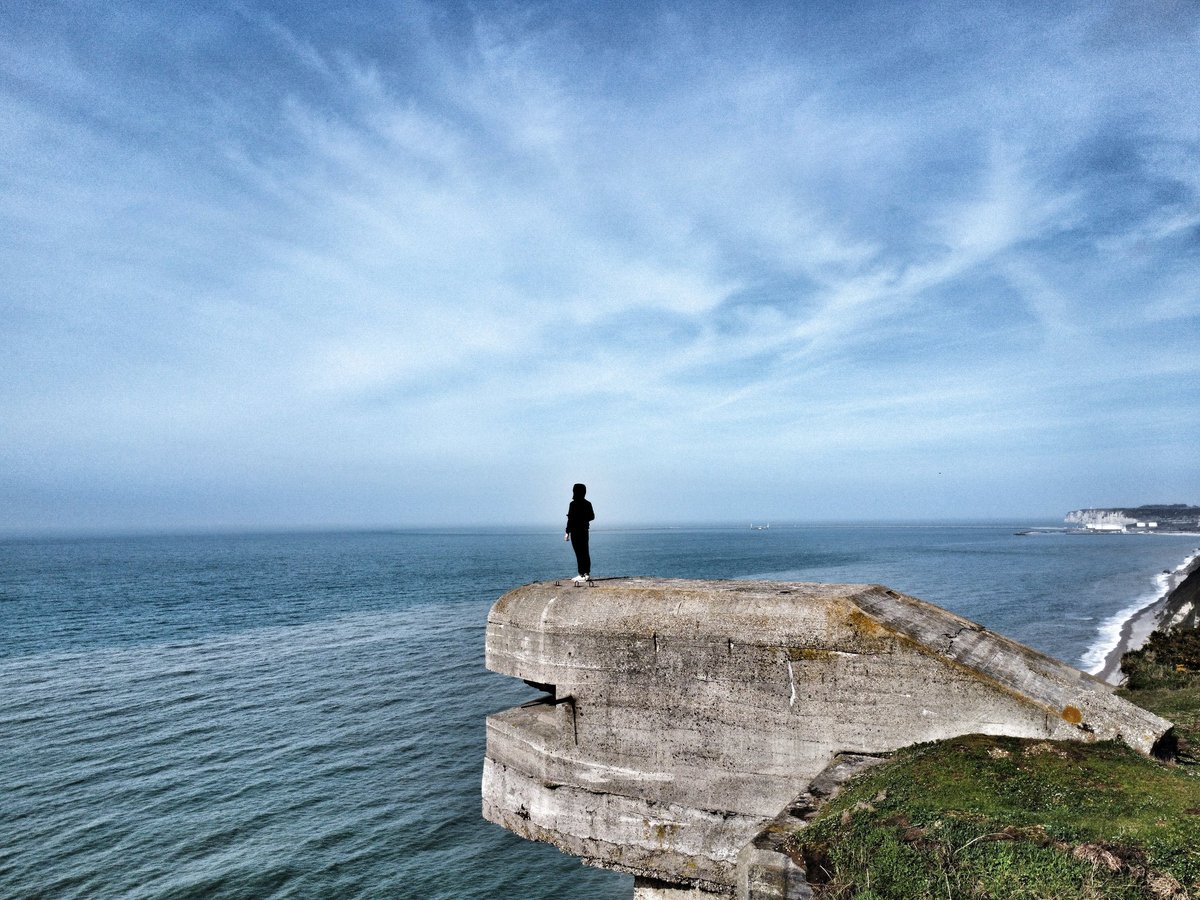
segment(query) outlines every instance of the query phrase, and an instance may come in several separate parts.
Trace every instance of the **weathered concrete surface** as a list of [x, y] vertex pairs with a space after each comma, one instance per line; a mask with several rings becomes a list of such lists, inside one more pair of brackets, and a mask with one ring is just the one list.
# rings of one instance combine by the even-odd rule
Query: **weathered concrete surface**
[[744, 900], [812, 900], [813, 896], [803, 861], [792, 856], [787, 849], [788, 837], [804, 826], [805, 822], [793, 814], [788, 807], [761, 831], [740, 851], [735, 874], [736, 895]]
[[1098, 680], [936, 607], [876, 585], [614, 579], [581, 588], [549, 582], [526, 586], [500, 597], [489, 615], [485, 661], [492, 670], [550, 687], [557, 703], [513, 709], [489, 717], [483, 784], [484, 816], [528, 838], [547, 841], [589, 863], [680, 886], [727, 894], [737, 889], [739, 853], [841, 752], [873, 755], [918, 742], [975, 732], [1073, 740], [1119, 738], [1146, 753], [1171, 724], [1116, 697]]
[[698, 888], [684, 887], [638, 876], [635, 880], [633, 896], [633, 900], [711, 900], [714, 895]]
[[812, 780], [801, 795], [789, 804], [751, 839], [739, 854], [735, 880], [736, 894], [739, 900], [810, 900], [814, 895], [809, 883], [804, 862], [794, 852], [793, 837], [816, 815], [823, 804], [837, 795], [853, 776], [885, 761], [887, 757], [840, 753], [835, 755], [827, 767]]

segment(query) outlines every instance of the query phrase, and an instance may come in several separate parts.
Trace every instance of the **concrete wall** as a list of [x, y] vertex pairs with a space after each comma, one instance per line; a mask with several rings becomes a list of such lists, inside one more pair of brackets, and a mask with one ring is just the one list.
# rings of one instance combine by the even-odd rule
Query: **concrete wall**
[[1119, 737], [1145, 753], [1170, 724], [1113, 696], [1108, 685], [922, 601], [877, 586], [613, 579], [588, 588], [541, 582], [502, 596], [488, 618], [486, 665], [495, 671], [551, 687], [555, 701], [489, 716], [483, 784], [484, 816], [530, 839], [547, 841], [589, 863], [680, 886], [732, 894], [740, 851], [842, 751], [872, 755], [917, 742], [974, 732], [1078, 740]]

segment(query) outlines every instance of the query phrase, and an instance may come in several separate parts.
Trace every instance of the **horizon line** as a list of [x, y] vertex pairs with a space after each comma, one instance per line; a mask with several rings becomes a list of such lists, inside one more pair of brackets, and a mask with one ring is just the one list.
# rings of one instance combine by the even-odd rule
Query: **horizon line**
[[[414, 533], [430, 532], [505, 531], [557, 533], [562, 526], [549, 522], [449, 522], [443, 523], [399, 524], [386, 523], [288, 524], [241, 525], [237, 524], [190, 525], [147, 527], [110, 525], [15, 528], [0, 527], [0, 540], [133, 538], [138, 537], [198, 537], [292, 535]], [[1003, 526], [1044, 527], [1052, 523], [1065, 525], [1064, 514], [1054, 515], [924, 517], [848, 517], [774, 520], [716, 519], [625, 521], [593, 526], [595, 532], [645, 531], [686, 529], [699, 530], [741, 529], [761, 525], [778, 528], [879, 526], [908, 527], [947, 525], [993, 527]]]

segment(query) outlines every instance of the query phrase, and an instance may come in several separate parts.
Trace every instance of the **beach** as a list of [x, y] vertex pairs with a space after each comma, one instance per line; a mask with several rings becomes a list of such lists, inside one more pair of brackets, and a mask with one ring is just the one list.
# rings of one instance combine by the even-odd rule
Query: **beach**
[[1141, 648], [1153, 633], [1161, 627], [1185, 626], [1197, 627], [1197, 604], [1200, 599], [1200, 551], [1191, 556], [1173, 572], [1164, 573], [1165, 591], [1158, 599], [1129, 616], [1121, 626], [1117, 644], [1106, 656], [1100, 669], [1094, 673], [1098, 678], [1111, 684], [1119, 684], [1122, 678], [1120, 663], [1123, 653]]

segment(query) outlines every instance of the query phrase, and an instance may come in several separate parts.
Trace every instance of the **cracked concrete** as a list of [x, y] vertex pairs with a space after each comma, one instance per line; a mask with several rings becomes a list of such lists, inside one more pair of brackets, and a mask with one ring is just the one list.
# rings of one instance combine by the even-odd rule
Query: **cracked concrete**
[[[547, 841], [591, 864], [633, 873], [645, 897], [740, 893], [737, 870], [742, 854], [841, 752], [870, 756], [913, 743], [975, 732], [1085, 741], [1117, 737], [1146, 754], [1170, 724], [1114, 696], [1110, 688], [1093, 678], [937, 607], [876, 585], [613, 579], [581, 591], [546, 583], [526, 586], [499, 598], [489, 617], [485, 652], [488, 668], [551, 689], [546, 702], [498, 713], [488, 718], [482, 794], [484, 817], [528, 838]], [[770, 883], [800, 884], [785, 863], [756, 846], [756, 899], [769, 897]]]

